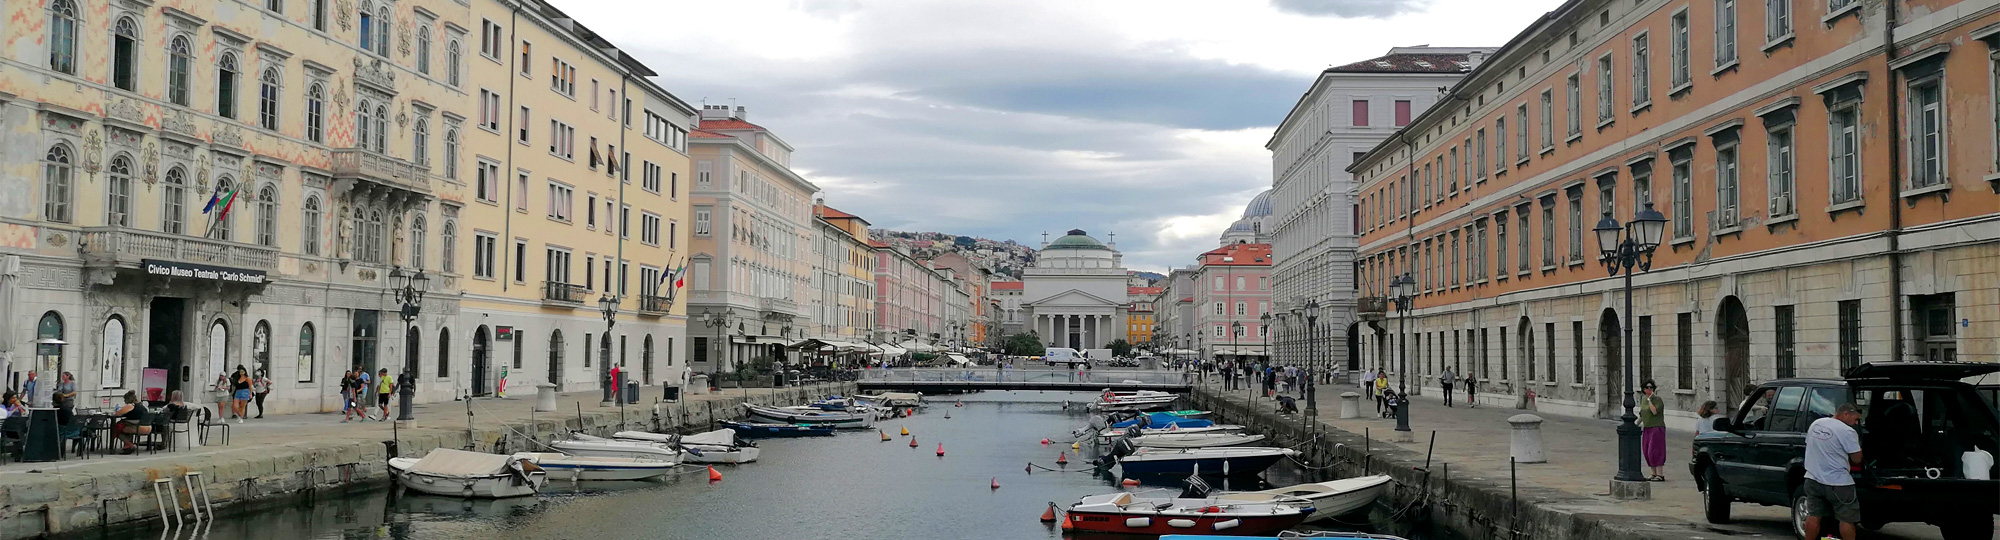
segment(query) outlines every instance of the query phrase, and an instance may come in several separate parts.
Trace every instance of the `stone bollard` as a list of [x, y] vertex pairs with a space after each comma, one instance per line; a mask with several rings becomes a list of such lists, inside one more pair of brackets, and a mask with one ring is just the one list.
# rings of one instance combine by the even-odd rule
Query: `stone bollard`
[[1525, 413], [1509, 417], [1508, 421], [1512, 428], [1510, 452], [1516, 463], [1547, 463], [1539, 427], [1543, 421], [1541, 417]]
[[547, 383], [542, 383], [537, 385], [538, 391], [536, 404], [534, 410], [536, 412], [554, 412], [556, 409], [556, 385]]
[[1345, 419], [1360, 418], [1360, 409], [1359, 405], [1360, 395], [1355, 392], [1350, 391], [1340, 394], [1341, 404], [1338, 418]]

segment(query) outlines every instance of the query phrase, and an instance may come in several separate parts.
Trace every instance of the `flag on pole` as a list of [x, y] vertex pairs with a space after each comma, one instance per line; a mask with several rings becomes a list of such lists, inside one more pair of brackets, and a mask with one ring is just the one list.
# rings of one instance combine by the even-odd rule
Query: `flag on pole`
[[217, 214], [216, 221], [220, 221], [225, 220], [240, 190], [240, 186], [233, 187], [228, 194], [221, 201], [220, 209]]

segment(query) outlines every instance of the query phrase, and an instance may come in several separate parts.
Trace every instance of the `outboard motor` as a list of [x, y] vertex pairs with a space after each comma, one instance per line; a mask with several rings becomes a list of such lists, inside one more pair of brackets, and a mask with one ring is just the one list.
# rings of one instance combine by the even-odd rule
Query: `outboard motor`
[[1136, 446], [1128, 439], [1121, 438], [1113, 442], [1110, 450], [1109, 455], [1120, 457], [1133, 454], [1136, 450]]
[[1192, 499], [1200, 499], [1207, 498], [1213, 489], [1202, 479], [1198, 476], [1190, 476], [1186, 481], [1186, 486], [1179, 496], [1179, 498]]

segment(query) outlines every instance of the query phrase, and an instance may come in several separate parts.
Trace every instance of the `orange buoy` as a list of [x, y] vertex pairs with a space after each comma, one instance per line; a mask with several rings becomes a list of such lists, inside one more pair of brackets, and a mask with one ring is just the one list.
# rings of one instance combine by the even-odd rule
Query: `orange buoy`
[[1031, 475], [1033, 470], [1033, 465], [1031, 462], [1026, 466], [1024, 468], [1024, 472]]
[[1055, 462], [1060, 465], [1069, 463], [1069, 461], [1066, 456], [1066, 452], [1064, 453], [1059, 453], [1059, 458]]
[[913, 436], [910, 440], [909, 445], [912, 448], [916, 448], [918, 445], [917, 441], [916, 441]]
[[1040, 445], [1046, 446], [1050, 444], [1052, 444], [1051, 443], [1050, 439], [1046, 438], [1045, 438], [1040, 441]]
[[1141, 482], [1135, 479], [1127, 478], [1120, 483], [1124, 486], [1138, 486]]
[[1039, 519], [1043, 522], [1054, 522], [1056, 519], [1056, 506], [1051, 502]]
[[962, 401], [960, 402], [956, 402], [954, 406], [957, 407], [963, 407], [963, 403]]
[[937, 445], [936, 455], [940, 457], [944, 456], [945, 454], [944, 448], [941, 442]]
[[1063, 517], [1060, 527], [1064, 530], [1071, 530], [1076, 528], [1070, 519], [1070, 517], [1065, 514]]
[[992, 478], [990, 485], [990, 489], [997, 489], [1001, 486], [997, 481], [997, 476]]
[[711, 466], [708, 466], [708, 472], [709, 480], [713, 482], [722, 480], [722, 476], [721, 473]]

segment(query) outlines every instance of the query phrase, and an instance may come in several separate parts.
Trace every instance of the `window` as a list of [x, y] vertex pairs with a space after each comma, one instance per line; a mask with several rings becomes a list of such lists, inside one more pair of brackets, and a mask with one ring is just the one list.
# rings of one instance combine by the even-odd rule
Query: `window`
[[551, 89], [566, 96], [574, 97], [576, 86], [577, 71], [575, 67], [563, 60], [552, 57]]
[[476, 166], [475, 177], [475, 197], [479, 200], [489, 202], [497, 202], [498, 182], [498, 164], [481, 160]]
[[1612, 215], [1615, 210], [1615, 191], [1616, 173], [1608, 173], [1597, 178], [1599, 193], [1599, 215]]
[[565, 249], [548, 246], [545, 250], [545, 276], [547, 282], [552, 283], [569, 284], [570, 280], [571, 252]]
[[427, 267], [426, 246], [426, 239], [428, 231], [425, 215], [420, 210], [412, 216], [409, 228], [409, 264], [413, 267], [420, 270]]
[[708, 208], [696, 208], [693, 212], [694, 217], [693, 234], [697, 236], [707, 236], [711, 234], [712, 211]]
[[[1508, 275], [1508, 258], [1507, 217], [1503, 214], [1494, 217], [1494, 233], [1495, 243], [1494, 252], [1495, 266], [1499, 271], [1497, 277], [1503, 279]], [[1482, 233], [1481, 237], [1483, 242], [1484, 235]]]
[[271, 130], [277, 130], [279, 120], [278, 113], [280, 78], [276, 68], [264, 70], [259, 80], [259, 126], [264, 129]]
[[1579, 321], [1572, 321], [1572, 338], [1573, 360], [1572, 368], [1573, 382], [1580, 383], [1584, 381], [1584, 360], [1583, 356], [1584, 344], [1583, 323]]
[[490, 279], [494, 278], [496, 244], [497, 240], [492, 234], [476, 233], [474, 240], [474, 266], [473, 273], [475, 277]]
[[[1791, 12], [1791, 0], [1766, 0], [1766, 40], [1773, 43], [1789, 37], [1793, 34]], [[1842, 0], [1831, 0], [1836, 3]]]
[[[441, 232], [441, 271], [448, 273], [456, 272], [456, 240], [457, 236], [456, 229], [456, 221], [452, 219], [446, 219]], [[453, 215], [447, 207], [447, 216]]]
[[77, 40], [79, 21], [79, 11], [73, 0], [53, 0], [49, 5], [50, 16], [49, 31], [49, 68], [54, 71], [72, 75], [76, 74], [77, 54]]
[[233, 53], [224, 52], [218, 62], [217, 81], [215, 90], [216, 94], [216, 115], [226, 118], [235, 118], [237, 95], [238, 63], [237, 56]]
[[1394, 103], [1395, 126], [1400, 127], [1406, 126], [1410, 123], [1412, 113], [1411, 109], [1412, 103], [1408, 100], [1396, 100]]
[[630, 205], [621, 204], [619, 218], [619, 234], [620, 238], [629, 238], [630, 226]]
[[524, 170], [517, 170], [516, 183], [514, 193], [521, 195], [515, 199], [515, 206], [517, 211], [526, 211], [528, 207], [528, 198], [529, 172]]
[[308, 255], [320, 255], [321, 225], [323, 219], [322, 206], [318, 195], [309, 195], [306, 199], [303, 206], [304, 209], [301, 222], [302, 246], [302, 251]]
[[513, 278], [516, 283], [524, 283], [526, 266], [525, 259], [525, 255], [527, 244], [526, 240], [516, 239], [515, 243], [513, 256], [514, 268], [514, 274]]
[[1483, 182], [1487, 177], [1489, 172], [1487, 157], [1487, 138], [1485, 129], [1480, 129], [1475, 132], [1474, 140], [1476, 141], [1475, 151], [1476, 157], [1476, 167], [1473, 171], [1477, 173], [1478, 180]]
[[1552, 323], [1545, 323], [1543, 337], [1544, 335], [1547, 380], [1554, 383], [1557, 379], [1556, 325]]
[[444, 161], [443, 168], [443, 176], [448, 179], [457, 180], [459, 157], [459, 133], [456, 128], [446, 130], [443, 141], [444, 148], [443, 157]]
[[428, 24], [419, 26], [416, 30], [416, 61], [417, 71], [424, 75], [430, 75], [431, 59], [431, 39], [432, 29]]
[[1450, 169], [1448, 183], [1446, 192], [1455, 197], [1459, 182], [1459, 160], [1458, 156], [1459, 152], [1458, 147], [1454, 146], [1448, 150], [1447, 156], [1448, 156], [1447, 162]]
[[1830, 185], [1831, 202], [1835, 204], [1861, 201], [1859, 189], [1861, 184], [1859, 157], [1858, 118], [1857, 103], [1848, 102], [1840, 104], [1829, 113], [1830, 151]]
[[644, 244], [657, 246], [660, 242], [660, 217], [649, 212], [642, 212], [641, 227], [641, 240]]
[[1774, 307], [1776, 374], [1777, 378], [1795, 378], [1797, 365], [1796, 360], [1795, 306], [1785, 305]]
[[1632, 170], [1633, 180], [1633, 207], [1635, 211], [1653, 203], [1650, 184], [1651, 176], [1651, 160], [1644, 163], [1633, 166]]
[[1649, 35], [1645, 33], [1640, 33], [1632, 39], [1632, 104], [1635, 109], [1650, 103], [1650, 62]]
[[131, 177], [132, 162], [129, 156], [122, 154], [113, 158], [107, 168], [109, 179], [105, 221], [107, 225], [122, 227], [130, 227], [132, 186]]
[[1520, 272], [1528, 272], [1530, 263], [1530, 248], [1529, 233], [1530, 227], [1529, 206], [1524, 204], [1516, 208], [1517, 268]]
[[176, 166], [169, 169], [164, 176], [162, 202], [163, 206], [161, 231], [170, 234], [185, 234], [185, 195], [187, 187], [185, 179], [186, 174], [183, 168]]
[[1679, 313], [1676, 317], [1677, 348], [1676, 383], [1675, 389], [1691, 389], [1693, 380], [1693, 326], [1691, 313]]
[[1738, 225], [1739, 189], [1737, 147], [1734, 143], [1717, 148], [1716, 183], [1717, 187], [1716, 224], [1718, 228], [1730, 228]]
[[567, 185], [551, 181], [548, 185], [548, 192], [549, 196], [547, 214], [548, 218], [566, 222], [570, 221], [573, 204], [573, 188]]
[[1516, 160], [1527, 160], [1530, 154], [1529, 112], [1526, 104], [1517, 106], [1516, 124], [1517, 132], [1517, 139]]
[[1472, 240], [1468, 242], [1468, 248], [1474, 252], [1471, 258], [1475, 268], [1473, 272], [1480, 281], [1486, 280], [1490, 275], [1490, 268], [1487, 258], [1488, 247], [1487, 242], [1487, 235], [1488, 223], [1484, 218], [1474, 223]]
[[1574, 137], [1581, 134], [1580, 91], [1580, 74], [1570, 74], [1567, 79], [1567, 100], [1568, 135]]
[[366, 244], [360, 259], [365, 262], [382, 263], [386, 260], [385, 253], [386, 228], [383, 214], [379, 211], [369, 212], [367, 224], [364, 235]]
[[169, 59], [167, 88], [169, 101], [176, 105], [186, 106], [190, 104], [189, 82], [192, 65], [192, 48], [191, 41], [186, 35], [177, 35], [172, 38], [169, 45]]
[[1769, 130], [1767, 138], [1767, 191], [1770, 195], [1768, 213], [1773, 217], [1795, 215], [1796, 209], [1794, 205], [1794, 166], [1792, 124], [1785, 124]]
[[532, 56], [532, 44], [526, 41], [522, 41], [520, 47], [520, 59], [518, 63], [518, 69], [521, 75], [526, 76], [531, 76]]
[[43, 185], [44, 219], [51, 222], [67, 223], [71, 221], [74, 170], [70, 148], [62, 143], [50, 148], [44, 156], [44, 181]]
[[277, 197], [276, 189], [271, 186], [264, 186], [259, 192], [255, 205], [257, 210], [256, 241], [259, 245], [275, 247], [278, 214]]
[[1652, 316], [1638, 316], [1635, 330], [1637, 335], [1636, 352], [1637, 370], [1636, 375], [1640, 383], [1654, 378], [1654, 369], [1652, 344], [1653, 338], [1652, 324]]
[[481, 55], [497, 60], [500, 58], [504, 39], [501, 26], [490, 20], [482, 19], [481, 40]]
[[1614, 116], [1614, 106], [1615, 78], [1613, 58], [1607, 54], [1598, 59], [1599, 81], [1597, 96], [1598, 120], [1600, 124], [1612, 120]]
[[1680, 150], [1670, 157], [1673, 188], [1672, 216], [1673, 234], [1672, 238], [1677, 239], [1692, 238], [1692, 206], [1691, 163], [1692, 159], [1691, 150]]
[[1352, 100], [1352, 125], [1358, 127], [1364, 127], [1369, 125], [1369, 102], [1366, 100]]
[[428, 118], [420, 117], [415, 121], [412, 133], [412, 152], [413, 160], [417, 165], [429, 168], [430, 163], [429, 154], [429, 127]]
[[[549, 150], [551, 154], [568, 159], [574, 159], [575, 128], [565, 123], [551, 119], [550, 124], [550, 143]], [[524, 126], [522, 142], [526, 142], [525, 134], [526, 130]]]
[[1569, 231], [1568, 260], [1572, 263], [1580, 263], [1583, 259], [1583, 231], [1588, 223], [1585, 220], [1583, 210], [1582, 191], [1581, 186], [1568, 191], [1568, 213]]
[[368, 7], [364, 4], [360, 9], [358, 14], [359, 20], [358, 44], [361, 49], [373, 51], [373, 16], [370, 12]]
[[1503, 117], [1494, 119], [1495, 141], [1495, 158], [1494, 160], [1495, 170], [1503, 172], [1506, 170], [1506, 148], [1507, 142], [1506, 119]]
[[309, 11], [309, 23], [313, 29], [323, 32], [327, 30], [326, 21], [327, 20], [326, 5], [327, 0], [308, 0], [310, 6]]
[[1716, 0], [1715, 19], [1715, 62], [1718, 69], [1737, 61], [1736, 0]]
[[594, 230], [597, 222], [597, 214], [596, 210], [597, 198], [593, 192], [592, 194], [587, 195], [586, 212], [586, 228]]
[[1690, 62], [1689, 23], [1688, 12], [1684, 9], [1673, 15], [1670, 21], [1671, 42], [1671, 84], [1674, 92], [1678, 92], [1683, 86], [1691, 84]]
[[129, 91], [136, 90], [139, 55], [139, 26], [135, 19], [128, 17], [121, 17], [115, 25], [112, 52], [112, 67], [111, 82], [118, 89]]
[[1944, 120], [1941, 97], [1941, 76], [1929, 76], [1910, 81], [1908, 89], [1910, 146], [1909, 151], [1911, 155], [1909, 188], [1918, 188], [1940, 185], [1945, 182], [1944, 158], [1945, 138]]
[[[529, 132], [530, 128], [531, 112], [527, 106], [521, 106], [518, 111], [517, 134], [517, 141], [521, 144], [528, 144], [530, 140]], [[552, 136], [551, 145], [557, 144], [555, 140]], [[552, 152], [555, 150], [552, 145]]]
[[479, 125], [485, 129], [497, 131], [499, 127], [498, 117], [500, 113], [500, 103], [498, 94], [491, 91], [482, 89], [480, 95]]
[[1555, 243], [1554, 239], [1555, 223], [1555, 215], [1552, 197], [1542, 200], [1542, 222], [1541, 226], [1542, 248], [1542, 265], [1546, 268], [1552, 268], [1555, 264]]
[[1219, 316], [1225, 315], [1225, 304], [1222, 302], [1215, 302], [1213, 306], [1214, 310], [1214, 315]]
[[1554, 138], [1553, 123], [1553, 91], [1545, 89], [1540, 96], [1540, 120], [1541, 146], [1543, 150], [1553, 149]]
[[1235, 314], [1240, 317], [1247, 315], [1247, 303], [1238, 301], [1235, 306]]
[[1839, 357], [1841, 372], [1843, 373], [1861, 363], [1861, 310], [1860, 300], [1840, 300], [1838, 304], [1838, 323]]
[[308, 87], [305, 106], [306, 136], [310, 142], [323, 143], [325, 130], [325, 112], [326, 92], [323, 83], [314, 82]]

